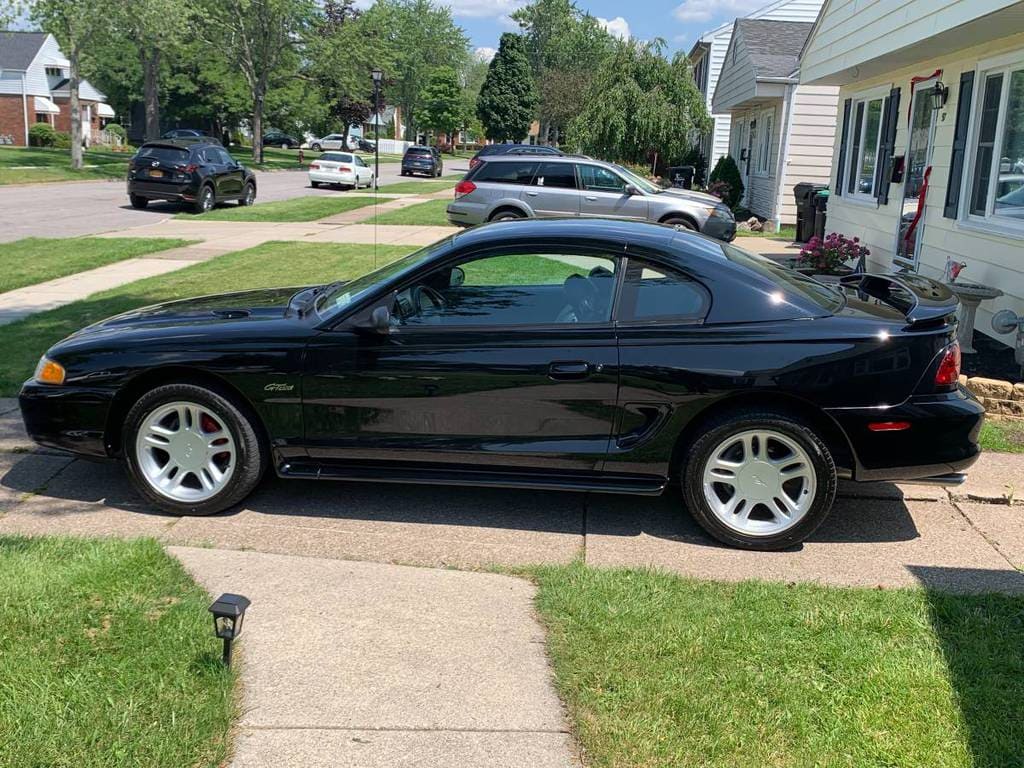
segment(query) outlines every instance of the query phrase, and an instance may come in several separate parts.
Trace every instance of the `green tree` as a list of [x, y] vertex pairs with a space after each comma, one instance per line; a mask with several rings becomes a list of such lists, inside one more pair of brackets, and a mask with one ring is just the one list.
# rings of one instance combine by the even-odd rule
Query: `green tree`
[[[719, 158], [709, 177], [709, 189], [718, 186], [723, 200], [730, 208], [735, 208], [742, 198], [744, 190], [741, 174], [735, 160], [730, 156], [726, 155]], [[726, 188], [720, 189], [723, 184]]]
[[420, 106], [416, 115], [416, 124], [429, 131], [448, 134], [450, 140], [451, 134], [462, 124], [464, 116], [462, 91], [457, 73], [452, 68], [444, 67], [434, 71], [421, 96]]
[[664, 158], [682, 158], [692, 145], [693, 137], [710, 130], [711, 124], [701, 95], [695, 85], [687, 58], [679, 52], [670, 61], [663, 56], [664, 41], [642, 42], [631, 40], [617, 43], [615, 52], [596, 73], [584, 96], [582, 109], [568, 126], [568, 143], [580, 151], [608, 159], [636, 163], [647, 162], [655, 153]]
[[498, 141], [519, 140], [528, 133], [535, 112], [537, 97], [523, 36], [505, 32], [501, 37], [498, 51], [489, 66], [477, 103], [477, 114], [484, 128], [487, 138]]

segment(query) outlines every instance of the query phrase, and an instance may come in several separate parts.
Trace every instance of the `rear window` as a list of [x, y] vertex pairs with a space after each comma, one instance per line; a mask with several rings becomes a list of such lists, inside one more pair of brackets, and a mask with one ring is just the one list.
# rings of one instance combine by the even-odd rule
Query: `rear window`
[[171, 163], [187, 162], [189, 155], [188, 150], [179, 148], [163, 146], [142, 146], [138, 152], [137, 157], [143, 159], [148, 159]]
[[482, 164], [471, 178], [475, 182], [484, 182], [526, 185], [530, 184], [538, 164], [537, 162], [521, 161], [523, 162], [490, 162]]
[[814, 303], [830, 314], [842, 309], [846, 302], [842, 294], [796, 271], [784, 267], [767, 258], [747, 252], [728, 244], [722, 243], [723, 253], [729, 260], [768, 278], [790, 293], [797, 294]]
[[320, 158], [321, 160], [338, 162], [346, 162], [350, 163], [353, 162], [353, 158], [351, 154], [337, 153], [328, 152], [323, 154]]
[[411, 148], [407, 150], [407, 154], [410, 155], [431, 156], [431, 150], [426, 148]]

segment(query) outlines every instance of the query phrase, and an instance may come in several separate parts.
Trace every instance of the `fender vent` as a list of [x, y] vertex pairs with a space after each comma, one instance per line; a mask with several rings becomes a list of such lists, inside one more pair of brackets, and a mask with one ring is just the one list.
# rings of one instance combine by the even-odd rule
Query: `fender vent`
[[243, 309], [222, 309], [220, 310], [213, 310], [211, 314], [224, 319], [240, 319], [248, 317], [251, 313], [247, 310]]

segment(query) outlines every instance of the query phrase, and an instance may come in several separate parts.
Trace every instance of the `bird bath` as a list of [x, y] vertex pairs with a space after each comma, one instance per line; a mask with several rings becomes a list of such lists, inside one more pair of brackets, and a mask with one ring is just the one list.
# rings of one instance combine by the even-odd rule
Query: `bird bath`
[[962, 307], [959, 320], [958, 337], [962, 353], [969, 354], [977, 353], [972, 344], [977, 307], [983, 301], [1003, 296], [1002, 290], [969, 281], [956, 281], [946, 284], [950, 289], [960, 300]]

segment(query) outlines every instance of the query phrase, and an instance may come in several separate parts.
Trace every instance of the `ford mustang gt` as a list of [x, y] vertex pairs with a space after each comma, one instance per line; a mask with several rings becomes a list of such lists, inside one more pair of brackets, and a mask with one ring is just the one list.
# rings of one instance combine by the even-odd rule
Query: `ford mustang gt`
[[463, 232], [347, 282], [223, 294], [135, 309], [83, 329], [49, 349], [19, 397], [27, 430], [39, 444], [122, 461], [139, 492], [155, 506], [178, 515], [217, 513], [237, 504], [253, 491], [267, 467], [283, 478], [525, 487], [655, 495], [680, 482], [684, 506], [713, 537], [737, 547], [778, 550], [804, 540], [822, 522], [833, 502], [839, 477], [857, 481], [908, 480], [955, 485], [978, 456], [983, 407], [958, 383], [960, 357], [955, 335], [956, 299], [945, 286], [915, 275], [856, 275], [834, 289], [729, 244], [659, 225], [618, 220], [500, 222]]

